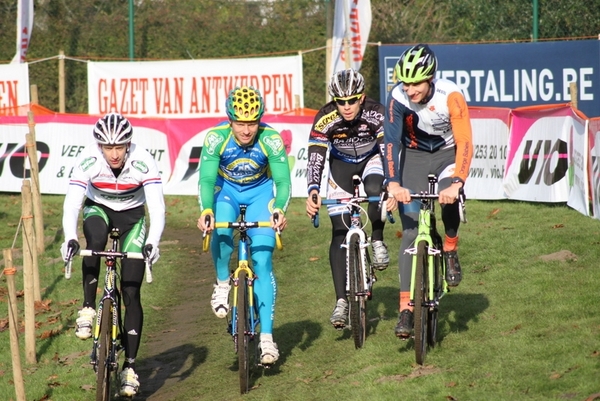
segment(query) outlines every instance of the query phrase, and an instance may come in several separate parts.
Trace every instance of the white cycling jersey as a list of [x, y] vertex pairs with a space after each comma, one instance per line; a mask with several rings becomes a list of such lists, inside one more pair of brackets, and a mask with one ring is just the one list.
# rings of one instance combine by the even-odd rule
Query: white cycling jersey
[[86, 147], [79, 156], [75, 163], [70, 180], [63, 208], [63, 229], [66, 240], [77, 239], [77, 223], [80, 209], [85, 197], [96, 203], [101, 204], [115, 211], [124, 211], [147, 204], [151, 223], [146, 242], [157, 247], [165, 224], [165, 208], [162, 181], [157, 164], [151, 154], [144, 149], [132, 143], [121, 173], [116, 178], [97, 143], [93, 142]]

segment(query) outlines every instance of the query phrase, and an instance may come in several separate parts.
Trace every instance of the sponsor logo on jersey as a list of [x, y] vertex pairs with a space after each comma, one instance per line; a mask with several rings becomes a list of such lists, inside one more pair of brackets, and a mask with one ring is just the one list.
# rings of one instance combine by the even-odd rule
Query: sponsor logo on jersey
[[274, 135], [274, 136], [264, 138], [263, 141], [272, 151], [274, 154], [281, 152], [282, 148], [284, 147], [283, 142], [279, 136]]
[[97, 159], [98, 158], [91, 156], [93, 157], [89, 157], [83, 160], [80, 165], [81, 170], [85, 172], [86, 171], [96, 163]]
[[105, 194], [101, 194], [100, 196], [105, 199], [109, 201], [112, 201], [125, 202], [135, 197], [133, 196], [135, 195], [119, 196], [114, 196]]
[[213, 155], [215, 154], [217, 148], [224, 140], [223, 138], [216, 133], [212, 131], [208, 133], [205, 141], [205, 145], [204, 149], [206, 150], [208, 154]]
[[147, 165], [142, 161], [138, 160], [133, 160], [131, 163], [132, 167], [138, 170], [144, 174], [148, 173], [149, 169]]
[[326, 128], [336, 121], [339, 117], [337, 110], [333, 112], [323, 116], [314, 126], [314, 129], [321, 132], [326, 132]]

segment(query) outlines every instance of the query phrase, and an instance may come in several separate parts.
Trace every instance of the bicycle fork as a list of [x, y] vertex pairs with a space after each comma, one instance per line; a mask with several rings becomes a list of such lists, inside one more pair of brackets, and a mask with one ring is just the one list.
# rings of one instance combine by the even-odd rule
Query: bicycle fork
[[[441, 250], [435, 248], [431, 242], [426, 239], [417, 237], [416, 244], [424, 240], [427, 242], [427, 267], [426, 265], [427, 273], [427, 283], [428, 291], [426, 301], [426, 306], [431, 309], [439, 307], [439, 299], [436, 295], [434, 267], [435, 259], [437, 257], [441, 257]], [[418, 251], [417, 247], [405, 249], [405, 253], [409, 254], [413, 256], [412, 263], [411, 282], [410, 289], [411, 299], [409, 303], [410, 306], [415, 306], [414, 302], [415, 286], [415, 279], [417, 258], [416, 257]]]
[[[376, 280], [375, 274], [369, 275], [370, 264], [368, 260], [367, 251], [369, 244], [366, 238], [364, 231], [350, 229], [347, 234], [346, 241], [340, 246], [346, 249], [346, 293], [350, 295], [350, 276], [349, 266], [350, 262], [349, 253], [353, 251], [349, 247], [351, 236], [358, 233], [359, 239], [359, 246], [362, 275], [361, 274], [363, 292], [356, 293], [355, 296], [363, 296], [370, 297], [372, 285]], [[371, 281], [369, 277], [372, 277], [372, 283]]]
[[[234, 288], [233, 294], [232, 313], [233, 317], [237, 316], [238, 302], [238, 293], [237, 289], [240, 285], [247, 286], [248, 310], [248, 319], [250, 332], [246, 332], [244, 333], [252, 338], [256, 335], [256, 327], [258, 323], [258, 320], [253, 311], [255, 307], [254, 300], [254, 289], [253, 285], [256, 278], [251, 269], [249, 268], [247, 260], [240, 260], [238, 268], [234, 271], [232, 279]], [[237, 324], [243, 324], [243, 322], [238, 322], [234, 317], [231, 323], [231, 333], [234, 334], [237, 332]], [[239, 274], [241, 270], [245, 271], [247, 283], [240, 281]]]

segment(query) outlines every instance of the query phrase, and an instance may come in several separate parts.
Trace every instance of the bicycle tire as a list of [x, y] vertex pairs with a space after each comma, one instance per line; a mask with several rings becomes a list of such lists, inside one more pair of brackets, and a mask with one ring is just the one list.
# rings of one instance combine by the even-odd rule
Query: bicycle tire
[[366, 289], [362, 287], [364, 282], [363, 278], [364, 270], [362, 264], [360, 249], [360, 238], [358, 234], [352, 234], [350, 240], [348, 251], [348, 270], [349, 290], [348, 298], [350, 310], [350, 321], [356, 350], [360, 348], [364, 345], [366, 335]]
[[110, 389], [111, 379], [111, 372], [110, 349], [112, 343], [111, 339], [112, 323], [111, 308], [112, 304], [109, 298], [103, 300], [97, 353], [96, 388], [96, 401], [107, 401], [111, 399]]
[[249, 348], [248, 323], [248, 309], [247, 278], [246, 271], [242, 270], [238, 274], [239, 281], [239, 285], [237, 288], [237, 301], [236, 324], [237, 348], [239, 369], [240, 389], [241, 394], [246, 394], [249, 390], [250, 359], [249, 356], [250, 352]]
[[429, 309], [427, 305], [427, 269], [428, 253], [426, 241], [420, 241], [417, 248], [417, 258], [414, 287], [414, 342], [416, 361], [419, 365], [423, 365], [427, 351], [428, 323], [428, 313]]

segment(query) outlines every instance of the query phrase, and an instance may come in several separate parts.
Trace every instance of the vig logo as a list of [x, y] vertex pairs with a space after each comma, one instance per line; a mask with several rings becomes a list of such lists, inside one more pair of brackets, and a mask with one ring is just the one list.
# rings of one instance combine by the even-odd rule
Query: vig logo
[[569, 167], [568, 152], [568, 146], [566, 142], [562, 140], [558, 140], [554, 143], [550, 140], [540, 140], [536, 141], [528, 140], [525, 145], [518, 175], [519, 183], [524, 184], [528, 184], [534, 177], [536, 186], [542, 182], [546, 185], [550, 186], [564, 178], [567, 173]]
[[[5, 150], [0, 156], [0, 176], [3, 174], [5, 163], [8, 158], [8, 164], [10, 171], [14, 177], [23, 179], [30, 178], [30, 169], [25, 168], [25, 160], [27, 157], [27, 153], [25, 150], [25, 144], [15, 150], [18, 145], [17, 143], [8, 143]], [[39, 171], [41, 172], [47, 163], [49, 156], [49, 148], [47, 144], [37, 141], [36, 146], [39, 154], [41, 155], [38, 161]], [[4, 144], [0, 143], [0, 149]]]

